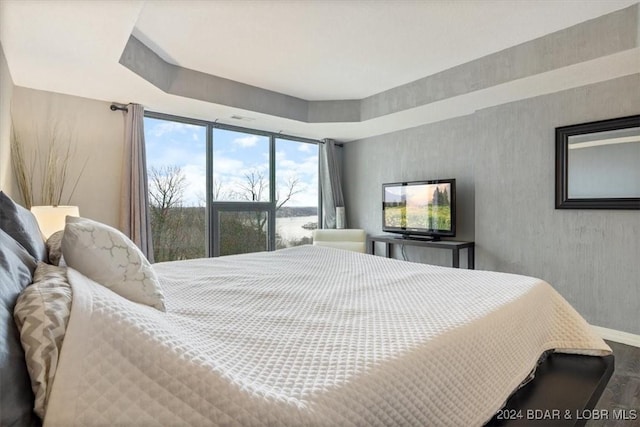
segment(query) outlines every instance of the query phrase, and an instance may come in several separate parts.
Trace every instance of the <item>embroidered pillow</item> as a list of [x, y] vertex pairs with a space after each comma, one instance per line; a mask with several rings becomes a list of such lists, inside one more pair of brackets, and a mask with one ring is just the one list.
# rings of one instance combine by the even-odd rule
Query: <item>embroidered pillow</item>
[[158, 279], [148, 260], [131, 240], [118, 230], [103, 224], [88, 219], [68, 216], [62, 242], [62, 248], [64, 259], [67, 265], [107, 288], [132, 301], [153, 307], [161, 311], [165, 311], [164, 299]]
[[62, 258], [62, 247], [61, 247], [63, 235], [63, 229], [54, 233], [47, 239], [46, 244], [49, 262], [51, 264], [57, 266], [61, 265], [64, 266], [64, 261]]
[[14, 318], [20, 332], [20, 339], [25, 352], [27, 367], [31, 381], [31, 386], [35, 397], [34, 410], [39, 417], [44, 417], [47, 402], [57, 367], [60, 351], [64, 338], [70, 314], [72, 299], [71, 287], [68, 283], [65, 268], [39, 262], [34, 274], [33, 284], [27, 287], [19, 296], [14, 310]]

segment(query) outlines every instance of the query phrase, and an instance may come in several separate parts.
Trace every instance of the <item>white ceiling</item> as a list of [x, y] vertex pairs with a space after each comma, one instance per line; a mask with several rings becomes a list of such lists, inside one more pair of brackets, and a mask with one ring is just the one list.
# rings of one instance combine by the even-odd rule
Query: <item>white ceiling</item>
[[634, 1], [599, 0], [579, 1], [531, 1], [485, 0], [457, 1], [299, 1], [209, 2], [152, 1], [145, 4], [136, 24], [134, 35], [173, 64], [309, 100], [360, 99], [576, 24], [628, 5]]
[[578, 0], [340, 1], [124, 1], [34, 1], [0, 0], [0, 37], [14, 83], [20, 86], [108, 101], [141, 103], [152, 110], [231, 123], [229, 117], [234, 114], [254, 117], [256, 127], [306, 136], [352, 139], [407, 126], [400, 116], [381, 118], [380, 123], [328, 124], [305, 124], [166, 94], [118, 63], [129, 36], [133, 34], [169, 62], [188, 68], [308, 100], [359, 99], [378, 93], [486, 55], [634, 4], [639, 0]]

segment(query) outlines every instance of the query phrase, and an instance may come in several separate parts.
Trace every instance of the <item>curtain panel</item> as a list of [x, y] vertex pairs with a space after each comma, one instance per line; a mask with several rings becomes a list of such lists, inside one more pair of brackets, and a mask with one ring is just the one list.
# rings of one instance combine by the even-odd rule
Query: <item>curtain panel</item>
[[323, 207], [323, 228], [347, 228], [346, 216], [342, 186], [342, 176], [340, 164], [336, 151], [337, 149], [335, 141], [330, 139], [325, 139], [320, 148], [319, 158], [320, 166], [320, 179]]
[[125, 140], [123, 162], [120, 219], [120, 229], [126, 235], [137, 245], [150, 262], [154, 263], [148, 194], [148, 182], [146, 166], [146, 157], [144, 133], [144, 107], [138, 104], [128, 104], [126, 113]]

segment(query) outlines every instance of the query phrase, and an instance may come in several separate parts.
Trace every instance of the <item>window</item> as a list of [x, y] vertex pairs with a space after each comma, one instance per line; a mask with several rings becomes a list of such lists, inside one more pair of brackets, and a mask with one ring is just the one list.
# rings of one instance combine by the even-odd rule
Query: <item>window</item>
[[204, 257], [207, 253], [206, 226], [206, 127], [192, 124], [146, 117], [145, 122], [145, 134], [152, 236], [154, 249], [154, 257], [156, 262]]
[[277, 249], [311, 243], [312, 230], [318, 228], [319, 212], [319, 182], [318, 178], [319, 162], [318, 145], [277, 138], [276, 142], [276, 245]]
[[318, 226], [319, 208], [318, 145], [313, 141], [187, 119], [172, 117], [148, 112], [145, 118], [145, 131], [152, 232], [156, 261], [162, 261], [243, 253], [277, 249], [311, 243], [311, 232]]
[[213, 201], [241, 201], [264, 202], [270, 201], [270, 137], [222, 129], [213, 129]]

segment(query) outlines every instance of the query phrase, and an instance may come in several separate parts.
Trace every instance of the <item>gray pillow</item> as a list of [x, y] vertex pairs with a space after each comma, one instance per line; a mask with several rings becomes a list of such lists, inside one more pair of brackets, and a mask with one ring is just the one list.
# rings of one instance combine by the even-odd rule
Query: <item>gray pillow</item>
[[4, 192], [0, 191], [0, 228], [24, 247], [36, 260], [40, 261], [47, 262], [47, 251], [44, 239], [40, 230], [35, 216], [28, 210], [17, 204], [8, 196]]
[[49, 263], [56, 266], [64, 266], [65, 264], [62, 258], [62, 249], [61, 245], [64, 231], [61, 230], [54, 233], [47, 239], [46, 244], [48, 255]]
[[32, 276], [36, 266], [35, 260], [24, 248], [5, 232], [0, 229], [0, 426], [28, 426], [35, 425], [39, 422], [37, 417], [33, 412], [34, 398], [26, 365], [24, 352], [21, 345], [19, 332], [13, 318], [13, 312], [17, 298], [24, 288], [32, 282]]

